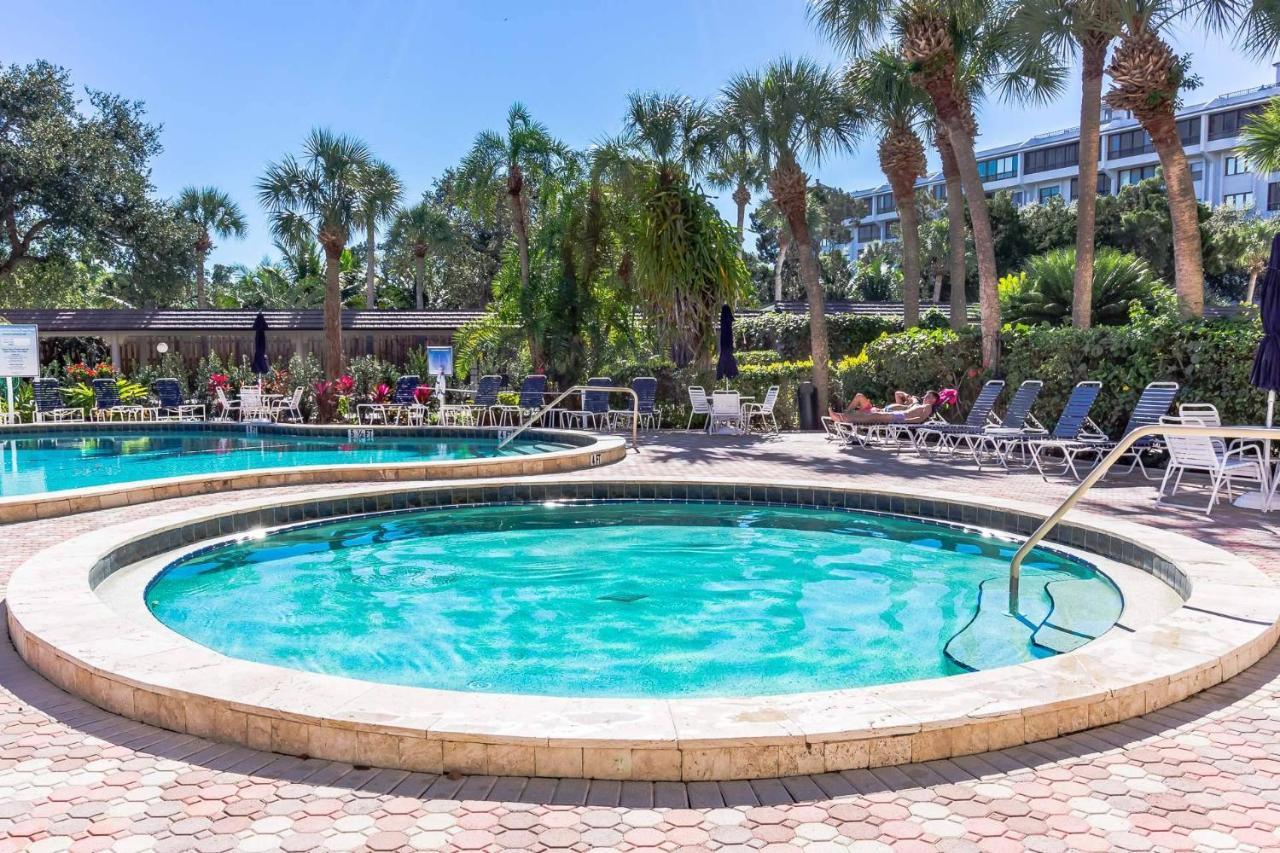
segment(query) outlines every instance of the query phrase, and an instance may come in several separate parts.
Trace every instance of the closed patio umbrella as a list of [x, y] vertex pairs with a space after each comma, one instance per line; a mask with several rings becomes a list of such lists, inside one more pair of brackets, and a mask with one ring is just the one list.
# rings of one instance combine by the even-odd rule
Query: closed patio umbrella
[[717, 380], [724, 379], [727, 387], [728, 380], [735, 378], [738, 374], [739, 370], [734, 351], [733, 323], [734, 318], [730, 308], [727, 304], [722, 306], [720, 321], [719, 344], [719, 358], [717, 363], [716, 374]]
[[[1267, 392], [1266, 427], [1273, 427], [1276, 395], [1280, 388], [1280, 233], [1273, 238], [1269, 263], [1264, 278], [1260, 299], [1260, 312], [1263, 330], [1263, 337], [1256, 353], [1250, 379], [1252, 385]], [[1264, 506], [1266, 497], [1259, 493], [1246, 495], [1237, 501], [1237, 505], [1252, 506]], [[1271, 441], [1264, 443], [1265, 467], [1270, 471], [1271, 459]]]
[[254, 348], [251, 365], [251, 369], [259, 378], [259, 388], [261, 388], [262, 376], [270, 371], [270, 366], [267, 351], [267, 343], [266, 334], [268, 326], [263, 313], [259, 311], [252, 326], [254, 333]]

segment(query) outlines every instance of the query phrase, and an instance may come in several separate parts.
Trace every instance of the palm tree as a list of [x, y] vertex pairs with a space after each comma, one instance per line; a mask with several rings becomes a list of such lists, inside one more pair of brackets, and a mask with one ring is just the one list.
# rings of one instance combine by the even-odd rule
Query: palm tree
[[673, 179], [678, 169], [691, 178], [698, 176], [707, 166], [717, 141], [713, 115], [704, 103], [676, 93], [647, 92], [629, 94], [623, 134], [618, 142], [656, 164], [667, 180]]
[[381, 161], [374, 160], [370, 163], [363, 178], [356, 223], [366, 229], [366, 309], [376, 308], [376, 283], [375, 279], [376, 257], [376, 233], [378, 226], [391, 220], [398, 208], [402, 189], [398, 176], [392, 167]]
[[324, 312], [326, 348], [324, 363], [329, 376], [338, 376], [343, 368], [343, 355], [341, 321], [342, 299], [341, 271], [343, 254], [358, 219], [365, 175], [372, 161], [371, 153], [362, 141], [324, 129], [313, 129], [304, 141], [301, 159], [287, 154], [280, 162], [270, 164], [258, 183], [259, 199], [270, 215], [273, 233], [283, 242], [296, 241], [301, 233], [314, 234], [325, 255], [325, 293]]
[[1241, 141], [1237, 149], [1250, 163], [1256, 172], [1271, 172], [1280, 171], [1280, 98], [1272, 98], [1261, 113], [1251, 117], [1241, 130]]
[[511, 224], [517, 243], [522, 288], [527, 290], [529, 285], [530, 194], [525, 182], [551, 170], [554, 159], [566, 155], [563, 146], [553, 138], [543, 125], [533, 120], [527, 109], [516, 102], [509, 110], [505, 135], [495, 131], [482, 131], [465, 157], [454, 182], [459, 198], [468, 202], [474, 214], [484, 221], [494, 221], [499, 199], [505, 195]]
[[1175, 286], [1180, 311], [1185, 318], [1203, 316], [1204, 300], [1203, 256], [1198, 216], [1198, 202], [1176, 121], [1181, 89], [1188, 80], [1187, 60], [1175, 54], [1159, 32], [1170, 26], [1179, 9], [1162, 0], [1124, 2], [1124, 18], [1119, 43], [1107, 68], [1113, 84], [1104, 99], [1111, 107], [1130, 111], [1150, 137], [1160, 160], [1172, 224]]
[[849, 67], [846, 78], [854, 99], [865, 111], [878, 136], [878, 156], [881, 169], [889, 181], [898, 214], [902, 249], [904, 324], [907, 329], [918, 324], [921, 275], [920, 237], [915, 195], [915, 183], [928, 172], [924, 146], [917, 129], [927, 114], [926, 100], [923, 93], [910, 81], [911, 73], [899, 56], [882, 47]]
[[950, 314], [950, 325], [953, 330], [960, 330], [968, 324], [966, 287], [968, 270], [967, 265], [966, 208], [959, 168], [948, 135], [936, 127], [932, 135], [935, 146], [939, 152], [946, 191], [946, 202], [948, 214], [949, 270], [950, 288], [949, 300]]
[[1079, 149], [1079, 178], [1077, 188], [1076, 264], [1072, 305], [1072, 324], [1078, 328], [1088, 328], [1091, 322], [1096, 220], [1097, 170], [1100, 154], [1100, 129], [1103, 79], [1107, 53], [1111, 44], [1119, 34], [1122, 21], [1118, 2], [1103, 0], [1022, 0], [1013, 18], [1015, 25], [1029, 41], [1048, 45], [1064, 60], [1080, 55], [1081, 87]]
[[805, 159], [817, 165], [830, 152], [852, 150], [861, 119], [836, 73], [809, 60], [781, 58], [760, 72], [740, 74], [731, 80], [723, 92], [724, 111], [746, 130], [751, 144], [768, 175], [767, 182], [771, 196], [786, 218], [797, 252], [809, 308], [813, 380], [818, 392], [819, 410], [826, 410], [829, 392], [829, 348], [822, 283], [807, 216], [808, 176], [800, 163]]
[[810, 14], [830, 38], [856, 55], [867, 52], [891, 33], [896, 40], [896, 47], [912, 70], [912, 81], [928, 94], [937, 121], [951, 145], [969, 211], [980, 283], [983, 365], [990, 370], [998, 366], [1000, 319], [994, 241], [985, 193], [974, 150], [977, 125], [974, 104], [991, 83], [1008, 98], [1045, 101], [1061, 87], [1062, 68], [1047, 51], [1019, 39], [997, 0], [811, 0]]
[[425, 199], [412, 207], [399, 212], [392, 224], [388, 242], [409, 252], [414, 259], [414, 303], [417, 310], [424, 309], [424, 294], [426, 258], [429, 251], [438, 251], [452, 243], [455, 238], [449, 217], [435, 204]]
[[180, 215], [198, 228], [198, 235], [194, 246], [197, 260], [196, 281], [196, 297], [197, 307], [203, 309], [208, 307], [206, 288], [205, 264], [208, 253], [213, 247], [212, 237], [227, 238], [232, 237], [243, 238], [247, 231], [245, 219], [238, 205], [224, 192], [212, 186], [200, 187], [187, 187], [181, 193], [177, 205]]
[[754, 193], [763, 188], [765, 177], [758, 158], [754, 155], [743, 128], [735, 127], [729, 117], [717, 115], [715, 143], [713, 149], [714, 168], [707, 174], [707, 181], [718, 189], [732, 189], [732, 199], [736, 206], [736, 228], [740, 244], [744, 238], [746, 209]]

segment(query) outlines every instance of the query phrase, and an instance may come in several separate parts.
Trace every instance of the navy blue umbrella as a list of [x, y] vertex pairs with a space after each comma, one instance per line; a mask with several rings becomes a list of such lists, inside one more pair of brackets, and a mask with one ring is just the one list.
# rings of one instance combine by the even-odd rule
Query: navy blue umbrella
[[[1280, 233], [1273, 238], [1270, 258], [1263, 282], [1260, 300], [1260, 312], [1263, 330], [1263, 337], [1256, 353], [1250, 379], [1252, 385], [1268, 392], [1266, 422], [1268, 428], [1273, 427], [1276, 393], [1280, 388]], [[1270, 470], [1271, 454], [1271, 441], [1264, 442], [1266, 468]], [[1266, 508], [1266, 496], [1260, 494], [1262, 505]]]
[[739, 369], [734, 353], [733, 323], [734, 319], [730, 308], [727, 304], [722, 306], [720, 321], [719, 346], [719, 357], [716, 370], [716, 380], [727, 380], [735, 378], [739, 373]]
[[260, 375], [270, 372], [270, 366], [267, 351], [266, 333], [268, 326], [263, 313], [259, 311], [252, 326], [254, 333], [254, 348], [251, 366], [253, 372]]

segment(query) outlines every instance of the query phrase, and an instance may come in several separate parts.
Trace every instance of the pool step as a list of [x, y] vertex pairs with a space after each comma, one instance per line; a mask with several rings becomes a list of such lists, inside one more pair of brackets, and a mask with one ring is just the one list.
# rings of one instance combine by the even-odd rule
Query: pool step
[[1045, 587], [1051, 606], [1050, 612], [1032, 636], [1032, 643], [1057, 653], [1063, 653], [1076, 649], [1105, 632], [1118, 619], [1119, 613], [1109, 608], [1100, 608], [1096, 599], [1096, 583], [1082, 579], [1062, 579], [1049, 582]]
[[979, 603], [973, 619], [947, 642], [944, 652], [951, 661], [966, 670], [987, 669], [1026, 662], [1049, 655], [1048, 649], [1039, 647], [1032, 642], [1032, 636], [1048, 613], [1048, 605], [1043, 595], [1035, 594], [1043, 590], [1043, 583], [1024, 577], [1022, 592], [1024, 612], [1015, 618], [1008, 613], [1008, 577], [992, 577], [983, 581], [979, 588]]

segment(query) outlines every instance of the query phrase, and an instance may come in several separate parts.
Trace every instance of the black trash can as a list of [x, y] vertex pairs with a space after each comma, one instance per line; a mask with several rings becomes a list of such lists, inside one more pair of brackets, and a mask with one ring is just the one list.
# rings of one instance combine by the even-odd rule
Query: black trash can
[[800, 384], [797, 390], [797, 411], [800, 430], [811, 431], [819, 429], [820, 422], [817, 410], [817, 403], [816, 388], [812, 382], [806, 381]]

